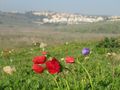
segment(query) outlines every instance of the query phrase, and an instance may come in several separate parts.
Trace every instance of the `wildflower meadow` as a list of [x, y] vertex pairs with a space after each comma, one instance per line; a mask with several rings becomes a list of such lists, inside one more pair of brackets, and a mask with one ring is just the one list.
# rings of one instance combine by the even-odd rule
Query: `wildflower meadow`
[[0, 49], [0, 90], [120, 90], [120, 48], [117, 47], [113, 48], [97, 47], [98, 42], [89, 42], [85, 43], [73, 42], [67, 42], [67, 44], [57, 45], [51, 46], [42, 43], [42, 45], [38, 46], [33, 45], [33, 46], [25, 48], [14, 49], [4, 50]]

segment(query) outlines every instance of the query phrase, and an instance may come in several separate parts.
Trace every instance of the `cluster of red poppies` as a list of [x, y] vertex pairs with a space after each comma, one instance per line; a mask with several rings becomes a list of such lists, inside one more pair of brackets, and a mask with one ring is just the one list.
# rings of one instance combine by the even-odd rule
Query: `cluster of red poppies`
[[[33, 70], [37, 73], [42, 73], [45, 69], [48, 70], [49, 73], [51, 74], [55, 74], [60, 72], [61, 68], [60, 62], [55, 58], [53, 58], [49, 60], [47, 60], [47, 56], [46, 58], [47, 52], [42, 52], [42, 56], [37, 56], [33, 59], [33, 63], [34, 63], [32, 67]], [[65, 58], [66, 63], [74, 63], [74, 57], [68, 56]]]

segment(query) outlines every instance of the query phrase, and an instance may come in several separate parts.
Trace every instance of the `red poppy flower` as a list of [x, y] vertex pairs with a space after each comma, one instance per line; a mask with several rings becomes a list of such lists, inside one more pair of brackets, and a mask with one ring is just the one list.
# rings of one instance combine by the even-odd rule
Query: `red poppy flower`
[[60, 72], [60, 64], [58, 60], [54, 58], [50, 61], [47, 61], [46, 64], [46, 68], [48, 69], [49, 73], [54, 74]]
[[43, 50], [42, 55], [47, 55], [47, 53], [48, 52], [44, 51]]
[[46, 61], [46, 57], [44, 56], [36, 56], [33, 60], [34, 64], [42, 64]]
[[74, 63], [74, 57], [70, 56], [68, 56], [65, 58], [66, 62], [67, 63]]
[[42, 73], [44, 69], [43, 67], [37, 64], [34, 64], [32, 67], [33, 70], [37, 73]]

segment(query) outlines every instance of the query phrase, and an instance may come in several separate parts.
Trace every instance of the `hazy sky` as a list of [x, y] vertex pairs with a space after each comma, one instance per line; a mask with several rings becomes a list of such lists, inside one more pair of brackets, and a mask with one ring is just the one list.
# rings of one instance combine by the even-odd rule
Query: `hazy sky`
[[23, 11], [21, 12], [33, 10], [40, 11], [48, 10], [52, 11], [63, 12], [77, 13], [93, 15], [120, 15], [120, 0], [0, 0], [0, 10], [3, 11]]

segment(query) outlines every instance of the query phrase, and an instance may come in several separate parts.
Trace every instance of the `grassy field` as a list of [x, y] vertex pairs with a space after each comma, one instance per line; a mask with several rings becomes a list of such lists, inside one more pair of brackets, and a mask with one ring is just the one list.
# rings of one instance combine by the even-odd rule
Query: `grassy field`
[[[57, 74], [51, 75], [47, 70], [40, 74], [36, 74], [32, 69], [33, 62], [32, 61], [35, 56], [41, 55], [42, 50], [41, 48], [32, 46], [30, 47], [19, 49], [12, 50], [10, 54], [9, 51], [11, 50], [4, 51], [6, 50], [1, 50], [0, 63], [0, 90], [50, 90], [120, 90], [120, 86], [119, 88], [120, 82], [120, 49], [118, 48], [114, 48], [113, 50], [115, 54], [112, 56], [108, 56], [107, 58], [106, 54], [109, 52], [109, 48], [97, 48], [96, 46], [97, 42], [92, 42], [94, 43], [89, 42], [85, 43], [79, 43], [73, 42], [75, 43], [69, 43], [61, 45], [51, 46], [46, 46], [45, 51], [49, 52], [49, 55], [58, 59], [62, 67], [61, 71]], [[15, 67], [16, 71], [10, 75], [3, 72], [2, 68], [8, 65], [12, 67]], [[60, 58], [64, 58], [67, 56], [73, 56], [75, 59], [75, 63], [69, 64], [65, 62], [66, 61]], [[86, 47], [91, 50], [91, 53], [86, 57], [90, 57], [86, 59], [81, 53], [81, 50]]]
[[[32, 23], [28, 24], [23, 24], [27, 22], [21, 19], [20, 23], [18, 19], [17, 23], [10, 22], [11, 18], [10, 18], [9, 22], [5, 23], [5, 22], [0, 23], [0, 90], [56, 90], [120, 90], [120, 51], [119, 47], [113, 48], [112, 49], [112, 53], [110, 49], [111, 48], [100, 47], [96, 47], [97, 44], [106, 37], [117, 37], [119, 40], [120, 32], [120, 25], [119, 27], [120, 22], [102, 22], [89, 24], [71, 25], [33, 25]], [[50, 53], [50, 57], [55, 57], [60, 62], [61, 66], [61, 71], [57, 74], [51, 75], [47, 70], [40, 74], [36, 74], [32, 69], [33, 62], [32, 61], [34, 57], [40, 55], [43, 50], [43, 49], [39, 47], [40, 42], [47, 43], [47, 47], [44, 50]], [[9, 66], [14, 67], [15, 71], [15, 72], [11, 74], [5, 73], [3, 69], [5, 66]], [[75, 62], [71, 64], [66, 63], [64, 59], [67, 56], [72, 56], [75, 58]], [[81, 50], [86, 47], [88, 48], [92, 51], [91, 52], [87, 57], [81, 54]], [[114, 45], [117, 46], [116, 43], [112, 44], [111, 45], [111, 41], [103, 44], [109, 44], [113, 47]], [[34, 44], [36, 43], [37, 45]]]
[[89, 24], [71, 25], [40, 25], [28, 24], [22, 25], [26, 22], [22, 22], [22, 21], [18, 23], [17, 21], [16, 25], [14, 22], [14, 25], [9, 23], [10, 24], [4, 23], [5, 24], [0, 24], [0, 44], [1, 42], [0, 47], [2, 48], [6, 48], [21, 47], [25, 47], [30, 46], [32, 42], [44, 42], [52, 45], [57, 44], [61, 44], [68, 41], [76, 41], [80, 42], [95, 41], [103, 39], [105, 37], [118, 37], [119, 35], [120, 29], [120, 25], [119, 27], [120, 22], [102, 22]]
[[44, 25], [32, 23], [43, 17], [41, 17], [33, 16], [33, 15], [29, 13], [23, 14], [17, 13], [19, 14], [14, 14], [10, 13], [0, 12], [0, 44], [0, 48], [7, 48], [22, 47], [26, 47], [31, 46], [32, 42], [44, 42], [52, 45], [57, 44], [61, 44], [65, 42], [72, 41], [84, 42], [91, 41], [91, 40], [94, 41], [103, 39], [105, 37], [115, 37], [119, 36], [120, 30], [120, 23], [119, 21], [113, 22], [107, 21], [95, 23], [83, 23], [76, 25], [71, 25], [53, 24], [46, 24]]

